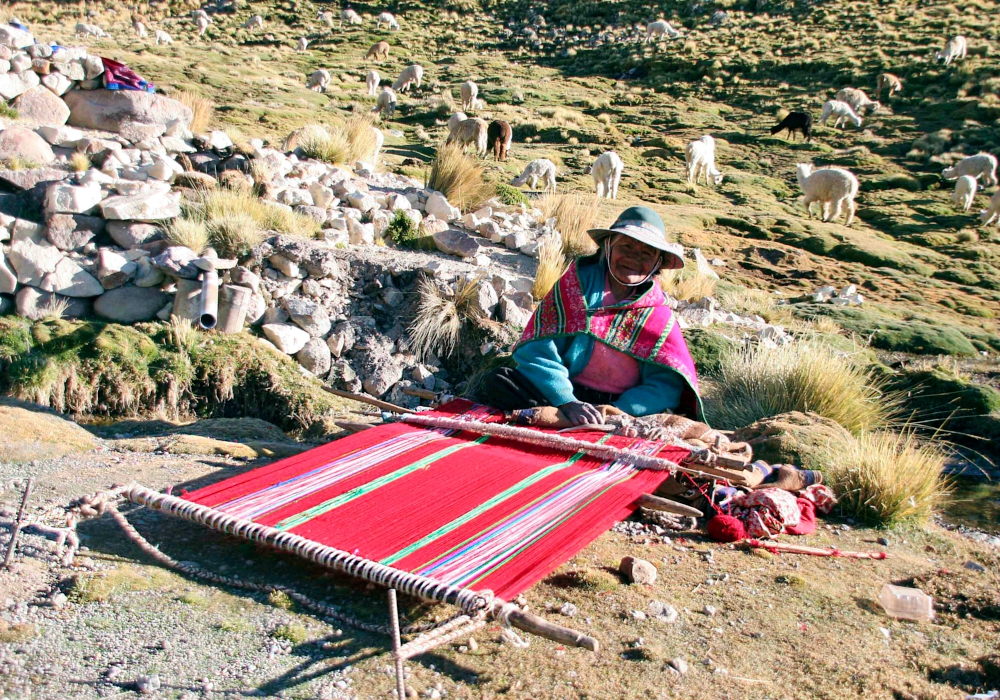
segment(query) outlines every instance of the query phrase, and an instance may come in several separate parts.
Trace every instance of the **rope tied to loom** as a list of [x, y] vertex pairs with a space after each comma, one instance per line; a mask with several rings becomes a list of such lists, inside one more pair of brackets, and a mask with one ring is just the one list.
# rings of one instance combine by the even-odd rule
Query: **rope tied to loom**
[[509, 618], [511, 614], [520, 610], [519, 606], [510, 602], [502, 602], [501, 606], [493, 612], [494, 618], [502, 625], [501, 636], [513, 646], [517, 648], [526, 648], [530, 646], [530, 643], [515, 632]]

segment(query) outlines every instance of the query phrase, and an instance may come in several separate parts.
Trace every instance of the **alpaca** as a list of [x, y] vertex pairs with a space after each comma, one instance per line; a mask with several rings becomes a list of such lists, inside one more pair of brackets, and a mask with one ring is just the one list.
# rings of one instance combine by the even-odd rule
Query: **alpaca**
[[812, 164], [797, 164], [797, 180], [804, 194], [804, 202], [807, 212], [811, 217], [811, 206], [815, 201], [821, 204], [821, 220], [832, 221], [839, 217], [846, 203], [847, 211], [846, 227], [852, 223], [856, 210], [854, 199], [858, 193], [859, 185], [857, 178], [850, 172], [841, 168], [831, 167], [814, 170]]

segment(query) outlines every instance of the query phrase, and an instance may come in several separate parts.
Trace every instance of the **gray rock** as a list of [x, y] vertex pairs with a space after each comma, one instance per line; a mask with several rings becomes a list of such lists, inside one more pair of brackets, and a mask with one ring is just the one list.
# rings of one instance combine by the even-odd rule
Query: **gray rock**
[[66, 124], [70, 115], [70, 111], [65, 102], [46, 87], [37, 85], [28, 89], [18, 96], [13, 103], [18, 112], [18, 118], [37, 125], [58, 126]]
[[471, 307], [478, 313], [487, 318], [491, 317], [498, 303], [498, 296], [493, 286], [487, 281], [483, 281], [478, 284], [476, 294], [471, 301]]
[[391, 308], [394, 308], [400, 305], [404, 300], [404, 296], [402, 292], [394, 287], [390, 286], [383, 289], [381, 293], [382, 298], [385, 304]]
[[44, 276], [55, 271], [56, 265], [63, 259], [64, 255], [61, 251], [44, 238], [41, 232], [41, 226], [35, 229], [25, 228], [20, 231], [16, 229], [8, 253], [8, 258], [12, 266], [17, 273], [19, 282], [31, 286], [39, 286]]
[[37, 74], [30, 70], [22, 73], [12, 73], [0, 74], [0, 97], [6, 100], [10, 100], [15, 98], [40, 84], [40, 79]]
[[99, 296], [104, 290], [100, 283], [76, 261], [68, 257], [63, 257], [57, 264], [54, 271], [44, 276], [41, 281], [39, 287], [44, 291], [58, 294], [63, 296], [84, 298]]
[[0, 293], [7, 294], [13, 294], [17, 287], [18, 282], [17, 275], [8, 262], [2, 248], [0, 248]]
[[70, 173], [52, 168], [33, 168], [22, 170], [0, 170], [0, 180], [19, 190], [31, 190], [39, 184], [45, 182], [55, 182], [63, 180], [69, 177]]
[[53, 214], [46, 220], [46, 236], [49, 242], [64, 251], [79, 251], [96, 236], [104, 232], [105, 228], [105, 220], [101, 218], [79, 214]]
[[106, 227], [108, 233], [118, 246], [127, 249], [134, 248], [163, 238], [162, 228], [154, 224], [123, 221], [108, 221]]
[[364, 390], [370, 394], [377, 397], [381, 396], [390, 390], [392, 386], [402, 379], [403, 372], [401, 367], [393, 361], [389, 361], [376, 368], [362, 383]]
[[28, 47], [35, 43], [33, 36], [28, 32], [9, 25], [4, 25], [0, 27], [0, 45], [14, 49], [19, 49]]
[[273, 306], [265, 309], [262, 315], [263, 323], [268, 324], [286, 324], [289, 320], [289, 314], [282, 306]]
[[650, 584], [654, 583], [657, 577], [657, 571], [655, 566], [648, 561], [630, 556], [626, 556], [621, 561], [619, 565], [619, 572], [628, 579], [631, 583], [642, 584]]
[[122, 90], [114, 91], [101, 89], [89, 91], [81, 90], [67, 92], [64, 98], [71, 112], [69, 123], [74, 126], [118, 133], [124, 124], [131, 123], [163, 126], [164, 128], [173, 121], [178, 119], [186, 126], [190, 124], [193, 117], [192, 111], [180, 102], [161, 95], [131, 90]]
[[265, 336], [282, 352], [288, 355], [294, 355], [302, 349], [310, 339], [309, 334], [295, 325], [280, 323], [272, 323], [261, 326]]
[[154, 287], [160, 285], [165, 279], [165, 275], [162, 270], [153, 266], [149, 257], [144, 256], [135, 261], [136, 268], [134, 282], [137, 287]]
[[104, 200], [100, 205], [103, 216], [108, 219], [135, 221], [156, 221], [175, 218], [180, 216], [180, 192], [163, 192], [154, 190], [130, 196], [114, 196]]
[[23, 287], [16, 296], [16, 308], [17, 314], [30, 320], [40, 320], [47, 317], [56, 304], [65, 304], [62, 314], [62, 318], [79, 318], [89, 316], [91, 311], [90, 299], [62, 297], [58, 295], [45, 292], [34, 287]]
[[342, 321], [337, 323], [327, 340], [327, 344], [334, 356], [339, 358], [343, 353], [352, 350], [356, 341], [356, 333], [354, 328], [350, 323]]
[[303, 298], [287, 298], [283, 300], [284, 306], [292, 322], [299, 326], [313, 337], [325, 337], [331, 329], [331, 321], [327, 312], [319, 303]]
[[53, 72], [41, 77], [41, 84], [57, 96], [64, 96], [74, 85], [74, 81], [66, 75], [57, 72]]
[[115, 251], [108, 249], [103, 249], [98, 252], [97, 263], [98, 267], [97, 277], [103, 287], [108, 290], [124, 286], [128, 282], [135, 276], [138, 267], [136, 263], [129, 260]]
[[16, 158], [21, 160], [45, 165], [55, 160], [55, 155], [48, 143], [33, 131], [20, 126], [10, 126], [0, 132], [0, 160], [8, 161]]
[[162, 253], [152, 258], [151, 263], [156, 267], [175, 277], [179, 277], [187, 279], [197, 279], [201, 271], [193, 262], [199, 258], [194, 252], [184, 246], [170, 246]]
[[473, 257], [479, 253], [481, 249], [480, 244], [469, 234], [456, 229], [449, 229], [432, 235], [436, 246], [442, 252], [464, 258]]
[[331, 370], [331, 351], [326, 342], [318, 338], [311, 338], [295, 355], [297, 361], [307, 370], [313, 374], [319, 376], [324, 376]]
[[156, 319], [158, 311], [169, 301], [166, 294], [156, 288], [143, 288], [131, 286], [126, 286], [107, 291], [94, 302], [94, 312], [102, 318], [119, 323], [129, 324]]
[[62, 182], [50, 184], [46, 190], [45, 207], [48, 214], [64, 213], [71, 214], [87, 214], [94, 211], [103, 198], [101, 186], [95, 183], [90, 185], [80, 186]]
[[522, 328], [526, 327], [531, 317], [531, 311], [525, 310], [512, 299], [506, 296], [499, 300], [499, 315], [502, 320], [514, 328]]
[[669, 667], [678, 674], [683, 675], [687, 673], [689, 669], [689, 666], [683, 658], [677, 657], [668, 662]]
[[241, 286], [247, 287], [251, 289], [255, 292], [259, 292], [260, 280], [259, 276], [247, 268], [242, 266], [237, 266], [231, 271], [230, 276], [231, 283]]

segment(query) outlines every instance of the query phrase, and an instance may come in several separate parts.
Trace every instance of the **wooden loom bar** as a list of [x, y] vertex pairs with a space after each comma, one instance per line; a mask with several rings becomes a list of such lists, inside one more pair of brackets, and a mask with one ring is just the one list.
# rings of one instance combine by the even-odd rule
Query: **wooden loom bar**
[[635, 501], [636, 505], [653, 510], [672, 513], [685, 516], [698, 517], [704, 517], [702, 511], [692, 507], [664, 498], [650, 494], [642, 494]]
[[[595, 652], [599, 651], [599, 642], [594, 638], [572, 629], [548, 621], [531, 613], [517, 609], [507, 613], [507, 621], [513, 626], [523, 631], [560, 643], [587, 649]], [[500, 615], [498, 602], [494, 609], [494, 615]]]
[[413, 410], [380, 400], [370, 396], [336, 389], [323, 385], [323, 389], [327, 392], [337, 396], [369, 404], [383, 410], [400, 414], [415, 414]]
[[33, 488], [34, 482], [33, 478], [29, 478], [26, 484], [16, 521], [12, 530], [8, 544], [8, 548], [4, 558], [3, 569], [9, 569], [14, 557], [17, 541], [23, 526], [28, 502]]

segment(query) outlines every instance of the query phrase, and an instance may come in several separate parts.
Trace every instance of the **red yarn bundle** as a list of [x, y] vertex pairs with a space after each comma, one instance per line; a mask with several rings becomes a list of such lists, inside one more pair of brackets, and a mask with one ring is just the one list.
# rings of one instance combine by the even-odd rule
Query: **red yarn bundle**
[[747, 538], [747, 533], [745, 527], [741, 520], [733, 516], [724, 514], [718, 514], [708, 522], [707, 527], [708, 534], [713, 540], [721, 542], [737, 542]]

